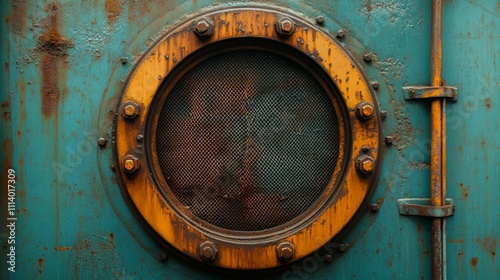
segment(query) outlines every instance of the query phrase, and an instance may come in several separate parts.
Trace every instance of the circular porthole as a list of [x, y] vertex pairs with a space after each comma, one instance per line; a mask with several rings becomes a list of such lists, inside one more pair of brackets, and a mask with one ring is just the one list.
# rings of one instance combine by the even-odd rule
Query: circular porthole
[[265, 269], [279, 266], [310, 254], [333, 238], [350, 222], [371, 193], [378, 171], [380, 130], [376, 104], [369, 85], [357, 65], [334, 40], [313, 26], [288, 14], [266, 8], [234, 8], [204, 15], [175, 27], [151, 49], [138, 64], [129, 78], [119, 104], [115, 132], [120, 184], [139, 216], [164, 242], [192, 258], [217, 267], [232, 269]]

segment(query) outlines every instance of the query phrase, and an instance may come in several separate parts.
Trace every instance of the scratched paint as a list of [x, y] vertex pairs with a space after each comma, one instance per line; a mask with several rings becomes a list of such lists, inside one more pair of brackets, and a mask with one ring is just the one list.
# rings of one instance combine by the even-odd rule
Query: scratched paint
[[[1, 166], [2, 181], [7, 168], [14, 168], [19, 175], [17, 198], [19, 243], [16, 274], [8, 274], [1, 265], [0, 279], [112, 278], [179, 279], [221, 279], [221, 274], [188, 262], [162, 246], [149, 235], [131, 212], [122, 196], [112, 168], [111, 130], [115, 107], [124, 81], [142, 55], [160, 37], [175, 24], [197, 12], [209, 10], [215, 5], [235, 5], [235, 1], [158, 1], [36, 1], [9, 0], [3, 4], [0, 13], [0, 38], [0, 97], [2, 118], [0, 122]], [[255, 1], [299, 12], [311, 24], [319, 14], [326, 18], [322, 28], [333, 35], [342, 28], [347, 35], [340, 41], [360, 64], [369, 80], [378, 81], [377, 100], [381, 110], [388, 111], [383, 126], [384, 134], [394, 136], [393, 144], [384, 149], [384, 160], [378, 186], [371, 200], [384, 199], [379, 211], [363, 211], [361, 221], [339, 239], [349, 244], [345, 253], [329, 248], [298, 261], [291, 269], [259, 276], [264, 279], [401, 279], [430, 278], [430, 222], [423, 218], [398, 216], [397, 198], [429, 198], [429, 176], [430, 122], [427, 104], [405, 101], [402, 95], [402, 86], [430, 84], [430, 32], [430, 4], [426, 1]], [[494, 93], [499, 91], [500, 5], [498, 1], [443, 1], [443, 77], [447, 85], [459, 87], [459, 101], [447, 104], [448, 129], [448, 180], [447, 197], [453, 198], [456, 205], [455, 215], [447, 219], [448, 279], [488, 279], [500, 274], [497, 256], [499, 237], [497, 199], [499, 195], [498, 126], [500, 95]], [[362, 57], [367, 50], [377, 57], [371, 64], [363, 62]], [[103, 149], [96, 145], [98, 137], [105, 137], [110, 141]], [[2, 228], [2, 263], [4, 263], [6, 246]], [[5, 205], [6, 191], [2, 188], [0, 205]], [[120, 60], [122, 55], [129, 58], [126, 64]]]

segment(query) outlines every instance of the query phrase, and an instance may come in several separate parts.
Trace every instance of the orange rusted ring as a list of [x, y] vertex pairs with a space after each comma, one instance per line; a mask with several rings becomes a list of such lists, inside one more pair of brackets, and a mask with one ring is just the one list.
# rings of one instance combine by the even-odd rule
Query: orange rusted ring
[[[171, 246], [194, 259], [205, 262], [209, 261], [212, 266], [230, 269], [267, 269], [283, 265], [283, 260], [277, 256], [277, 245], [286, 242], [293, 244], [294, 248], [292, 261], [304, 257], [318, 249], [334, 237], [352, 221], [373, 191], [380, 163], [380, 122], [375, 98], [370, 85], [357, 64], [332, 37], [308, 23], [291, 14], [285, 14], [294, 24], [290, 35], [277, 34], [273, 22], [285, 16], [284, 12], [267, 8], [243, 7], [204, 13], [203, 18], [213, 22], [214, 30], [210, 36], [200, 36], [205, 27], [202, 23], [197, 31], [197, 20], [189, 20], [175, 27], [146, 53], [129, 78], [117, 108], [122, 108], [126, 102], [134, 102], [139, 105], [138, 115], [131, 119], [117, 114], [116, 125], [116, 156], [120, 167], [118, 171], [122, 188], [140, 216], [155, 234]], [[241, 236], [234, 236], [209, 230], [186, 219], [165, 197], [157, 186], [154, 159], [149, 160], [144, 145], [154, 145], [151, 141], [143, 143], [135, 137], [148, 131], [148, 124], [158, 113], [155, 106], [155, 97], [165, 85], [164, 78], [179, 74], [177, 65], [198, 51], [213, 45], [231, 41], [236, 42], [245, 38], [253, 38], [283, 45], [308, 55], [314, 54], [314, 63], [327, 75], [338, 91], [338, 97], [345, 108], [347, 130], [344, 134], [348, 144], [343, 159], [341, 180], [332, 180], [326, 190], [330, 193], [318, 211], [290, 230], [282, 230], [273, 237], [269, 234]], [[215, 255], [208, 257], [200, 252], [200, 246], [208, 241], [214, 244]], [[360, 119], [360, 103], [365, 107], [369, 104], [372, 108], [363, 108]], [[131, 157], [138, 160], [130, 162]]]

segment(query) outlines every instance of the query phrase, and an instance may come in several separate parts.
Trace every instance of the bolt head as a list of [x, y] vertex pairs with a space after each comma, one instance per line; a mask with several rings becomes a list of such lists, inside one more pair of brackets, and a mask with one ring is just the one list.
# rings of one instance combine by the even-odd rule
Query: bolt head
[[372, 83], [371, 86], [372, 84], [373, 89], [378, 90], [380, 85], [381, 84], [377, 81], [373, 82]]
[[208, 18], [204, 17], [197, 20], [195, 23], [194, 33], [201, 39], [210, 37], [213, 35], [214, 31], [214, 25], [212, 20]]
[[367, 155], [363, 155], [359, 157], [358, 157], [356, 161], [356, 166], [357, 170], [363, 174], [367, 175], [373, 172], [375, 167], [375, 163], [373, 158]]
[[316, 19], [316, 23], [320, 25], [324, 24], [325, 20], [324, 16], [318, 16]]
[[126, 101], [122, 106], [122, 115], [123, 117], [128, 119], [132, 119], [136, 117], [140, 114], [140, 108], [138, 104], [132, 101]]
[[139, 162], [138, 158], [132, 155], [126, 155], [122, 160], [122, 166], [124, 171], [128, 173], [132, 173], [136, 171], [139, 167]]
[[362, 120], [368, 120], [372, 118], [374, 116], [375, 110], [374, 106], [370, 103], [365, 101], [358, 103], [356, 107], [356, 113], [358, 117]]
[[340, 39], [344, 38], [345, 34], [344, 30], [340, 29], [342, 30], [338, 30], [336, 36], [339, 40]]
[[373, 60], [373, 54], [371, 53], [367, 53], [363, 55], [363, 60], [368, 63], [372, 62]]
[[213, 242], [209, 241], [204, 241], [206, 242], [201, 243], [199, 247], [199, 252], [200, 258], [204, 260], [205, 261], [213, 261], [215, 258], [218, 252], [218, 250], [216, 246]]
[[275, 23], [275, 28], [278, 34], [283, 37], [289, 37], [295, 30], [295, 24], [291, 19], [284, 17], [280, 19]]
[[98, 145], [102, 147], [104, 147], [106, 145], [107, 141], [107, 139], [101, 137], [101, 138], [98, 139]]
[[343, 244], [339, 244], [338, 250], [341, 252], [345, 252], [347, 249], [347, 244], [341, 243]]
[[376, 203], [373, 204], [372, 203], [370, 207], [372, 212], [376, 212], [380, 210], [380, 204]]
[[391, 145], [393, 142], [393, 137], [391, 136], [386, 136], [385, 140], [386, 144]]
[[283, 261], [289, 261], [292, 259], [293, 259], [295, 248], [293, 244], [289, 242], [281, 242], [276, 248], [278, 258]]

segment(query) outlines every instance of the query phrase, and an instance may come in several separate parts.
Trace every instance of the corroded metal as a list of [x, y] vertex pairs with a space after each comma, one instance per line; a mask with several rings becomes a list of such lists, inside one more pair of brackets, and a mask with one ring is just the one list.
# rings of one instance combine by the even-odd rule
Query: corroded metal
[[[351, 222], [367, 200], [377, 178], [377, 170], [380, 163], [380, 121], [372, 86], [357, 65], [335, 40], [315, 26], [293, 15], [262, 8], [233, 8], [205, 14], [201, 17], [210, 18], [218, 29], [208, 38], [198, 41], [193, 19], [177, 25], [149, 51], [134, 69], [126, 85], [118, 108], [122, 108], [128, 100], [140, 100], [142, 110], [132, 122], [120, 117], [116, 118], [116, 156], [120, 160], [131, 152], [146, 148], [147, 157], [138, 157], [136, 164], [145, 167], [134, 171], [134, 176], [129, 176], [124, 168], [120, 169], [122, 186], [142, 219], [162, 240], [195, 260], [201, 259], [199, 244], [209, 236], [217, 246], [217, 257], [208, 263], [213, 266], [234, 269], [264, 269], [283, 265], [283, 261], [276, 256], [276, 244], [281, 240], [292, 240], [295, 247], [293, 259], [303, 258], [327, 243]], [[352, 144], [346, 147], [342, 145], [340, 149], [345, 151], [339, 159], [343, 163], [336, 167], [326, 188], [316, 203], [327, 207], [313, 209], [314, 215], [304, 216], [295, 223], [276, 231], [270, 229], [259, 232], [245, 233], [199, 225], [192, 219], [179, 216], [179, 211], [184, 211], [169, 191], [161, 192], [152, 177], [168, 187], [168, 178], [164, 178], [159, 168], [158, 159], [155, 152], [156, 126], [159, 117], [157, 103], [170, 92], [183, 73], [171, 71], [178, 65], [189, 65], [205, 58], [205, 53], [225, 51], [225, 42], [230, 42], [227, 47], [254, 48], [264, 51], [284, 50], [283, 54], [298, 62], [307, 64], [309, 71], [319, 71], [316, 79], [325, 79], [322, 83], [330, 96], [329, 100], [341, 100], [343, 104], [337, 116], [340, 121], [349, 120], [349, 140]], [[357, 172], [355, 165], [359, 150], [363, 145], [368, 147], [369, 156], [362, 165], [363, 172]], [[289, 33], [289, 39], [285, 40], [273, 30], [272, 23], [278, 19], [280, 30]], [[339, 134], [343, 144], [347, 139], [347, 129], [341, 126]], [[364, 101], [360, 113], [370, 121], [358, 118], [356, 106]], [[143, 133], [145, 129], [153, 133], [144, 137], [143, 141], [137, 141], [136, 136]], [[307, 60], [303, 62], [295, 57], [297, 52]], [[343, 181], [336, 180], [344, 169]], [[168, 83], [156, 77], [168, 77]], [[308, 44], [296, 44], [302, 40]], [[189, 212], [185, 212], [183, 216], [190, 216]], [[200, 31], [204, 31], [204, 26], [200, 26]], [[285, 193], [281, 199], [286, 199]]]
[[276, 248], [277, 255], [280, 260], [287, 262], [292, 260], [294, 256], [295, 246], [290, 242], [282, 242], [278, 244]]
[[441, 206], [434, 206], [430, 205], [430, 199], [424, 199], [420, 198], [414, 199], [410, 198], [408, 199], [398, 199], [398, 205], [399, 213], [402, 215], [417, 216], [421, 216], [437, 218], [441, 218], [448, 217], [454, 215], [455, 210], [455, 206], [452, 199], [446, 199], [445, 205]]
[[452, 100], [458, 100], [457, 90], [455, 87], [443, 86], [410, 86], [408, 87], [403, 87], [403, 92], [405, 99], [417, 99], [440, 98], [448, 98]]

